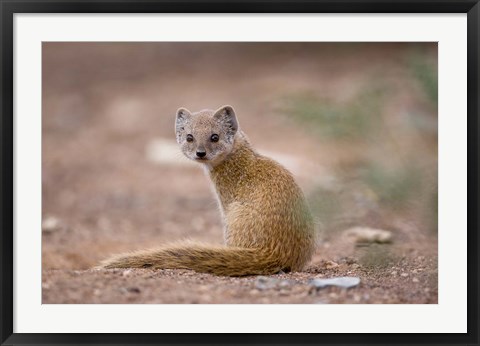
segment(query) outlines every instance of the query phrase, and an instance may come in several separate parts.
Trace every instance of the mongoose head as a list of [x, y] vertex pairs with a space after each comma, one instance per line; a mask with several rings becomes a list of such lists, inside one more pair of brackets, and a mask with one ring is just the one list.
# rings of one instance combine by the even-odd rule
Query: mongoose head
[[184, 108], [178, 109], [176, 116], [175, 129], [177, 142], [180, 144], [182, 152], [189, 159], [214, 166], [223, 161], [233, 148], [234, 138], [239, 128], [234, 109], [229, 105], [220, 107], [218, 110], [204, 110], [194, 113]]

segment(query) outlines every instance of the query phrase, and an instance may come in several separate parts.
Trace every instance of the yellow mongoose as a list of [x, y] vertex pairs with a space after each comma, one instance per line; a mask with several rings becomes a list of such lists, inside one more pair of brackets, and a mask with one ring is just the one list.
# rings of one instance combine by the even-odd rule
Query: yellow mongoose
[[302, 192], [289, 172], [278, 163], [255, 152], [244, 133], [240, 130], [234, 110], [231, 106], [224, 106], [215, 111], [206, 109], [193, 114], [183, 107], [177, 111], [175, 127], [176, 139], [182, 151], [188, 158], [203, 164], [215, 188], [217, 195], [224, 225], [225, 246], [212, 246], [190, 241], [167, 245], [159, 248], [118, 255], [104, 261], [100, 266], [106, 268], [181, 268], [220, 275], [237, 276], [257, 274], [272, 274], [282, 271], [297, 271], [302, 269], [310, 260], [315, 248], [315, 238], [313, 220]]

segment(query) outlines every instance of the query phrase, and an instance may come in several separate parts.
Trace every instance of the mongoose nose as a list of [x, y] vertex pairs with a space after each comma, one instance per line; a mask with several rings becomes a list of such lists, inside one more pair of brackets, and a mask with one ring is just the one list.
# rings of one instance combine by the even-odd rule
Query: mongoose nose
[[204, 151], [197, 151], [196, 154], [198, 157], [202, 158], [206, 156], [206, 152]]

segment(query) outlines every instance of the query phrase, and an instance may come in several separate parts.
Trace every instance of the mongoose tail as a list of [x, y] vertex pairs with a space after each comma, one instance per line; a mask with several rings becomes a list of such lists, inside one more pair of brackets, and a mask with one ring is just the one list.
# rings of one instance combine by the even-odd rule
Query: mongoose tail
[[102, 262], [100, 268], [143, 268], [166, 269], [190, 269], [199, 272], [209, 273], [226, 276], [265, 275], [277, 273], [282, 270], [289, 271], [291, 268], [281, 264], [281, 259], [276, 259], [262, 251], [258, 249], [205, 245], [198, 243], [187, 242], [160, 248], [147, 250], [117, 255]]

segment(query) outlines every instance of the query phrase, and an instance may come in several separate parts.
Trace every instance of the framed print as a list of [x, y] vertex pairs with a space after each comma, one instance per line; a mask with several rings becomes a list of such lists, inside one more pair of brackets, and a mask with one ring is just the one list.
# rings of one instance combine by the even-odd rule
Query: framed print
[[1, 1], [2, 30], [2, 273], [2, 345], [31, 344], [444, 344], [478, 344], [478, 63], [478, 1], [409, 2], [365, 1], [260, 2], [152, 2], [121, 1]]

